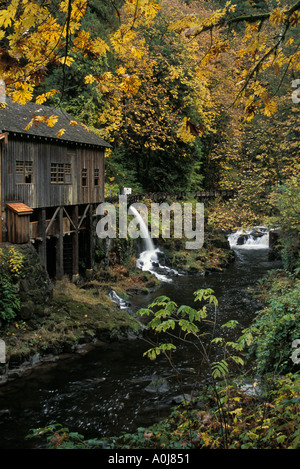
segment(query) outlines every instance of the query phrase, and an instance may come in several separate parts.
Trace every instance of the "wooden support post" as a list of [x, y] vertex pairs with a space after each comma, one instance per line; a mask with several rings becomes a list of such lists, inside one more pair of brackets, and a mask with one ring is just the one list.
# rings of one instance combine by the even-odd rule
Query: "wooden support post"
[[46, 233], [47, 235], [49, 231], [57, 216], [57, 215], [61, 209], [59, 206], [55, 211], [55, 212], [50, 221], [46, 229]]
[[78, 216], [79, 214], [78, 205], [75, 205], [72, 209], [72, 221], [74, 228], [74, 232], [72, 235], [72, 264], [73, 262], [72, 271], [73, 277], [74, 277], [78, 276], [79, 268], [79, 241], [78, 220]]
[[88, 269], [92, 269], [94, 265], [94, 254], [95, 246], [93, 224], [93, 206], [91, 203], [89, 206], [88, 214], [87, 219], [88, 217], [88, 222], [87, 224], [89, 244], [88, 248], [87, 259], [87, 265]]
[[39, 210], [38, 217], [38, 235], [41, 240], [41, 242], [39, 242], [38, 248], [38, 252], [42, 262], [43, 262], [46, 269], [47, 269], [47, 247], [46, 242], [47, 244], [46, 229], [46, 211], [44, 208]]
[[58, 212], [57, 219], [57, 228], [56, 255], [56, 278], [60, 281], [63, 277], [64, 272], [63, 263], [63, 209], [64, 208], [60, 207]]

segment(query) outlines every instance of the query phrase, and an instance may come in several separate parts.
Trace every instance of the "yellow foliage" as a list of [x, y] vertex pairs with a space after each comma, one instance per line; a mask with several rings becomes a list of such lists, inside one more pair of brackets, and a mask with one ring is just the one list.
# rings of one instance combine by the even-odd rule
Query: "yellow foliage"
[[102, 55], [106, 53], [109, 49], [109, 47], [102, 39], [98, 38], [91, 42], [91, 50], [94, 54], [98, 55]]
[[187, 143], [195, 141], [195, 136], [191, 134], [190, 127], [189, 129], [187, 117], [185, 117], [179, 128], [177, 132], [177, 136], [185, 143]]
[[120, 85], [120, 88], [126, 93], [132, 94], [137, 92], [141, 84], [141, 82], [138, 76], [134, 75], [130, 76], [127, 75], [126, 77], [125, 75]]
[[58, 62], [67, 66], [71, 66], [71, 65], [74, 61], [75, 60], [71, 57], [67, 56], [63, 57], [58, 58]]
[[276, 102], [274, 101], [269, 101], [265, 104], [264, 113], [265, 115], [269, 117], [275, 112], [277, 111], [278, 106]]
[[59, 93], [59, 91], [54, 89], [46, 93], [44, 93], [36, 97], [36, 103], [39, 104], [44, 104], [45, 101], [48, 101], [46, 100], [54, 95], [54, 94]]
[[47, 125], [48, 127], [52, 127], [56, 124], [58, 120], [58, 116], [52, 115], [47, 119]]
[[65, 129], [60, 129], [57, 133], [57, 138], [59, 138], [65, 133]]
[[91, 84], [95, 82], [96, 81], [95, 77], [90, 74], [86, 76], [85, 79], [85, 83], [87, 84]]
[[290, 16], [289, 21], [292, 27], [297, 27], [300, 23], [300, 12], [298, 11], [296, 11]]
[[286, 19], [286, 13], [278, 8], [274, 10], [273, 11], [270, 16], [270, 22], [271, 26], [273, 26], [283, 24]]

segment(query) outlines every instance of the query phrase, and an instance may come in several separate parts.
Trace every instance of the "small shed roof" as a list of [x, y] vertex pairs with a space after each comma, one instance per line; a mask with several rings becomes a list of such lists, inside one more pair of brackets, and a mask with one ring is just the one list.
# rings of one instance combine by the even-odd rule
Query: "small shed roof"
[[[63, 142], [70, 142], [103, 147], [111, 147], [111, 145], [105, 141], [95, 133], [88, 130], [82, 125], [71, 125], [70, 122], [73, 121], [79, 122], [76, 119], [61, 109], [52, 108], [44, 105], [40, 105], [30, 102], [25, 105], [13, 102], [11, 98], [6, 98], [6, 108], [0, 108], [0, 128], [2, 132], [16, 133], [31, 136], [57, 140]], [[52, 128], [45, 123], [33, 124], [29, 129], [25, 130], [26, 126], [32, 121], [33, 116], [57, 116], [58, 120]], [[57, 134], [61, 128], [65, 130], [62, 136], [58, 139]]]
[[25, 204], [20, 202], [10, 202], [12, 203], [7, 203], [6, 206], [11, 210], [19, 215], [31, 214], [33, 211], [34, 210]]

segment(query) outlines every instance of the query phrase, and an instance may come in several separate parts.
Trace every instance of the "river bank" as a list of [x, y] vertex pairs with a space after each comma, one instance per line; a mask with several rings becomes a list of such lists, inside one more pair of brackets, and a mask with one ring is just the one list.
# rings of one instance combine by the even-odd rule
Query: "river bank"
[[[125, 260], [113, 255], [115, 250], [111, 248], [109, 265], [98, 265], [88, 276], [84, 276], [72, 281], [66, 276], [62, 281], [53, 281], [48, 278], [33, 248], [29, 246], [16, 247], [4, 246], [2, 252], [11, 252], [14, 257], [6, 260], [7, 264], [18, 263], [19, 276], [11, 277], [16, 287], [15, 293], [20, 299], [19, 314], [8, 324], [1, 327], [1, 338], [6, 344], [6, 364], [0, 364], [0, 386], [31, 372], [32, 368], [56, 361], [71, 353], [83, 353], [99, 343], [111, 342], [128, 338], [135, 339], [139, 334], [143, 327], [139, 319], [127, 309], [122, 309], [110, 299], [109, 293], [113, 291], [130, 305], [131, 298], [138, 296], [145, 298], [159, 288], [161, 284], [159, 280], [153, 273], [137, 268], [135, 255], [128, 251]], [[204, 276], [213, 271], [221, 271], [235, 258], [223, 233], [213, 238], [211, 237], [200, 252], [184, 252], [182, 239], [160, 242], [164, 257], [164, 264], [189, 276], [197, 275]]]
[[66, 276], [62, 281], [53, 282], [53, 294], [46, 307], [43, 316], [29, 321], [17, 320], [5, 327], [1, 336], [6, 345], [6, 364], [1, 365], [0, 384], [4, 384], [23, 375], [36, 367], [46, 363], [60, 359], [71, 353], [83, 353], [102, 342], [109, 342], [136, 337], [141, 329], [141, 325], [136, 317], [121, 309], [109, 298], [108, 294], [112, 287], [121, 294], [130, 289], [140, 291], [147, 286], [156, 286], [155, 280], [149, 280], [151, 275], [136, 275], [132, 277], [124, 277], [124, 270], [120, 269], [118, 276], [115, 269], [113, 282], [108, 281], [101, 283], [96, 280], [82, 281], [80, 285], [73, 284]]

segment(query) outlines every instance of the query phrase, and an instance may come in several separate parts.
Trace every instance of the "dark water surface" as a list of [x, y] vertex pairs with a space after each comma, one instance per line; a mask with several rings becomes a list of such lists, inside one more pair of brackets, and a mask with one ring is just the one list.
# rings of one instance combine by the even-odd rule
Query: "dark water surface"
[[[0, 449], [38, 448], [32, 440], [25, 441], [25, 437], [31, 428], [41, 427], [54, 423], [61, 423], [73, 431], [77, 431], [90, 438], [118, 435], [124, 431], [132, 432], [140, 426], [150, 425], [169, 412], [170, 406], [174, 406], [174, 397], [180, 394], [182, 390], [171, 377], [170, 366], [163, 359], [153, 363], [142, 355], [149, 347], [144, 340], [139, 339], [104, 345], [99, 347], [86, 354], [59, 361], [46, 368], [39, 368], [26, 377], [18, 380], [14, 383], [0, 388]], [[201, 288], [212, 288], [219, 301], [217, 320], [218, 326], [231, 319], [235, 319], [244, 327], [249, 325], [259, 307], [248, 291], [268, 270], [280, 267], [280, 263], [270, 260], [268, 251], [264, 249], [240, 249], [235, 251], [236, 259], [225, 271], [213, 273], [204, 277], [175, 277], [172, 283], [164, 283], [155, 294], [137, 296], [132, 299], [132, 310], [147, 306], [158, 295], [167, 295], [179, 304], [195, 305], [193, 292]], [[185, 370], [184, 388], [186, 392], [190, 391], [194, 382], [193, 378], [199, 359], [192, 347], [180, 347], [176, 364], [181, 370]], [[153, 392], [149, 385], [154, 372], [165, 379], [163, 392]]]

